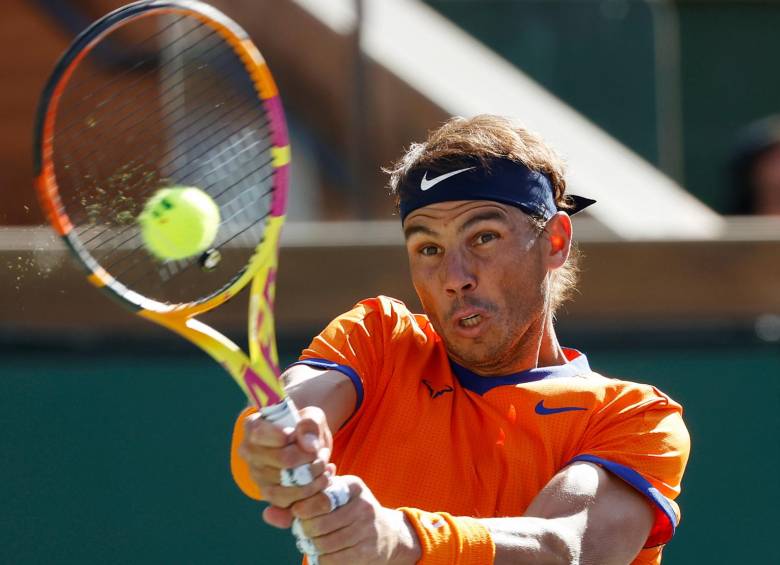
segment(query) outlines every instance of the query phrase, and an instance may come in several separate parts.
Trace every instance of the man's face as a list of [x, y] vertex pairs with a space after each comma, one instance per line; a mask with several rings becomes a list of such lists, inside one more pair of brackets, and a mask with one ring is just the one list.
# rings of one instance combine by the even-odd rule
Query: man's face
[[413, 283], [424, 308], [435, 328], [444, 341], [451, 358], [460, 364], [480, 374], [500, 374], [514, 370], [513, 364], [534, 337], [540, 337], [548, 288], [551, 248], [547, 234], [540, 235], [529, 217], [517, 208], [490, 201], [457, 201], [433, 204], [414, 211], [404, 221], [404, 230]]

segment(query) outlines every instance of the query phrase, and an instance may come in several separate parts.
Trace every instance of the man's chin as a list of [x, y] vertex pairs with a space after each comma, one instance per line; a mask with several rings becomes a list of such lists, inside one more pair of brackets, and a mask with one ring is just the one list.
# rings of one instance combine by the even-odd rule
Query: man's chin
[[[490, 352], [485, 349], [483, 344], [477, 342], [477, 340], [472, 340], [467, 344], [455, 343], [445, 340], [445, 346], [451, 359], [460, 365], [471, 370], [477, 371], [482, 367], [489, 366], [494, 360], [494, 356]], [[466, 340], [457, 340], [461, 342]]]

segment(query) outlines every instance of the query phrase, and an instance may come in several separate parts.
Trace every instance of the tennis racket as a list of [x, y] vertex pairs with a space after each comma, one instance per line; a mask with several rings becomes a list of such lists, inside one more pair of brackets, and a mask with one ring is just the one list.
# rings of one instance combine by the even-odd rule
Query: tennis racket
[[[137, 315], [170, 329], [200, 347], [225, 368], [265, 418], [283, 427], [296, 425], [297, 411], [280, 384], [273, 315], [279, 236], [285, 216], [291, 150], [281, 100], [270, 71], [255, 45], [237, 24], [212, 7], [197, 1], [143, 1], [132, 3], [102, 17], [80, 34], [61, 57], [42, 93], [36, 120], [34, 153], [37, 195], [50, 223], [87, 272], [87, 280]], [[144, 247], [137, 219], [147, 199], [160, 188], [191, 185], [205, 191], [219, 207], [221, 220], [213, 247], [201, 255], [171, 262], [157, 260]], [[196, 317], [220, 306], [250, 283], [248, 327], [249, 357], [234, 343]], [[307, 485], [312, 479], [308, 466], [282, 471], [283, 485]], [[299, 547], [316, 563], [312, 548], [299, 538]]]

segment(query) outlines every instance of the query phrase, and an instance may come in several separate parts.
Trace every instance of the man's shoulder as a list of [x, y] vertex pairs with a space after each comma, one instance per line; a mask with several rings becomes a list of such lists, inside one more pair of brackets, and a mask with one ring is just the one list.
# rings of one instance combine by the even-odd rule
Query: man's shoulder
[[423, 314], [417, 314], [412, 312], [402, 300], [382, 295], [364, 299], [355, 304], [352, 310], [343, 315], [355, 318], [374, 319], [387, 329], [391, 329], [395, 333], [404, 333], [404, 330], [410, 329], [414, 331], [421, 331], [427, 333], [432, 333], [433, 329], [427, 317]]
[[401, 300], [384, 295], [379, 295], [374, 297], [364, 298], [356, 303], [353, 309], [359, 309], [367, 313], [376, 313], [385, 316], [390, 316], [394, 315], [401, 316], [420, 316], [412, 313], [405, 303]]
[[660, 405], [677, 404], [669, 396], [654, 386], [650, 384], [605, 375], [596, 371], [588, 370], [568, 378], [541, 380], [537, 385], [540, 393], [547, 397], [577, 397], [594, 407], [612, 407], [617, 410], [646, 405]]

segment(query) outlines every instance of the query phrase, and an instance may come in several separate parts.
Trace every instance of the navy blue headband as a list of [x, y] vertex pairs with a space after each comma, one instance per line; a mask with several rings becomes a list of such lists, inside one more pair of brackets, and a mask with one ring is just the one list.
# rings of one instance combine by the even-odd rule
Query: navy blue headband
[[[546, 174], [530, 170], [523, 164], [505, 159], [490, 160], [487, 169], [476, 159], [473, 165], [463, 164], [450, 170], [420, 168], [412, 170], [407, 176], [404, 185], [399, 187], [400, 201], [400, 215], [403, 222], [410, 213], [425, 206], [439, 202], [465, 200], [489, 200], [518, 207], [526, 213], [547, 220], [558, 211], [551, 182]], [[568, 195], [572, 208], [563, 210], [572, 216], [596, 201], [573, 195]]]

